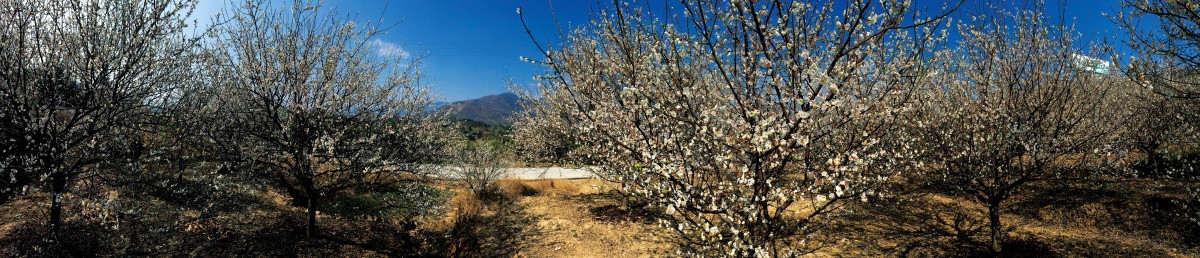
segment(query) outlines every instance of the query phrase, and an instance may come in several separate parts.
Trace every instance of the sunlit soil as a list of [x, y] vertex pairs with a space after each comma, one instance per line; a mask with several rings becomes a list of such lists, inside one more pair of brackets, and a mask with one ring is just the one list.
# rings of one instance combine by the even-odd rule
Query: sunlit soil
[[[315, 241], [302, 236], [303, 209], [289, 206], [286, 197], [274, 191], [259, 191], [242, 201], [254, 204], [244, 211], [212, 213], [135, 194], [100, 194], [130, 203], [132, 197], [141, 200], [133, 209], [145, 209], [140, 213], [119, 218], [105, 217], [88, 205], [73, 204], [66, 207], [73, 212], [66, 223], [81, 251], [97, 251], [101, 254], [160, 254], [231, 255], [241, 253], [288, 256], [331, 255], [373, 257], [406, 254], [433, 255], [487, 255], [527, 257], [652, 257], [675, 256], [671, 232], [658, 228], [649, 212], [626, 208], [613, 190], [614, 184], [592, 179], [578, 180], [503, 180], [498, 182], [504, 201], [478, 200], [460, 182], [446, 181], [436, 184], [454, 193], [441, 214], [423, 221], [417, 229], [374, 219], [354, 219], [325, 214], [318, 215], [326, 235]], [[1098, 183], [1035, 184], [1013, 199], [1002, 219], [1007, 229], [1006, 253], [1017, 255], [1051, 255], [1071, 257], [1200, 257], [1200, 226], [1180, 216], [1185, 203], [1195, 204], [1178, 183], [1150, 180], [1118, 180]], [[987, 228], [983, 207], [964, 198], [934, 194], [917, 194], [845, 206], [847, 214], [828, 221], [832, 224], [812, 239], [824, 247], [810, 255], [818, 257], [860, 256], [976, 256], [985, 246]], [[32, 194], [0, 206], [0, 254], [21, 256], [42, 239], [45, 196]], [[139, 246], [138, 236], [162, 237], [154, 246]]]

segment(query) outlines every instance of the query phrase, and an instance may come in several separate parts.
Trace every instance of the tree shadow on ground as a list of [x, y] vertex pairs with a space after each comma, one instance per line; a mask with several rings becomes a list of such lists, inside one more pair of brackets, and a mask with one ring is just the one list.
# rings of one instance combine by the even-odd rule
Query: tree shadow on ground
[[538, 232], [534, 226], [535, 220], [520, 207], [513, 205], [506, 205], [491, 216], [473, 215], [460, 216], [451, 228], [436, 235], [433, 240], [432, 248], [437, 256], [452, 257], [510, 257], [525, 249], [537, 236]]
[[[461, 216], [441, 229], [421, 228], [414, 222], [401, 222], [368, 218], [352, 218], [336, 216], [323, 216], [319, 221], [321, 235], [311, 238], [306, 235], [304, 213], [288, 207], [260, 206], [244, 212], [217, 215], [201, 219], [180, 219], [180, 212], [152, 212], [125, 215], [118, 228], [75, 216], [66, 220], [57, 241], [51, 241], [45, 223], [34, 215], [8, 225], [0, 235], [0, 257], [75, 257], [108, 256], [291, 257], [353, 256], [358, 257], [498, 257], [513, 256], [525, 248], [536, 235], [534, 219], [520, 206], [509, 202], [490, 214]], [[174, 204], [163, 204], [169, 206], [155, 208], [169, 210]]]
[[1162, 249], [1134, 245], [1124, 242], [1098, 238], [1082, 238], [1058, 236], [1039, 236], [1035, 238], [1028, 236], [1010, 241], [1016, 243], [1006, 243], [1005, 248], [1012, 249], [1019, 252], [1009, 257], [1166, 257], [1177, 256], [1178, 254], [1173, 255]]
[[1091, 183], [1051, 183], [1031, 185], [1023, 198], [1012, 205], [1014, 214], [1040, 221], [1076, 227], [1108, 229], [1166, 241], [1180, 247], [1188, 248], [1200, 245], [1200, 226], [1181, 215], [1189, 212], [1189, 207], [1199, 207], [1197, 201], [1178, 194], [1185, 191], [1174, 182], [1155, 180], [1131, 180], [1126, 181]]
[[227, 182], [215, 183], [211, 181], [197, 180], [182, 178], [161, 178], [149, 183], [136, 183], [125, 186], [123, 192], [134, 195], [133, 198], [154, 198], [168, 203], [177, 207], [199, 211], [205, 216], [225, 213], [244, 212], [263, 203], [262, 199], [247, 192], [249, 190], [241, 185]]
[[1035, 218], [1041, 216], [1040, 212], [1050, 209], [1061, 210], [1076, 210], [1091, 204], [1101, 204], [1107, 206], [1118, 206], [1125, 207], [1136, 198], [1136, 193], [1129, 189], [1111, 189], [1095, 184], [1091, 184], [1075, 186], [1064, 184], [1040, 183], [1042, 184], [1029, 184], [1026, 188], [1025, 194], [1018, 196], [1010, 206], [1012, 213], [1022, 216]]
[[485, 215], [479, 214], [461, 214], [455, 217], [451, 223], [443, 228], [435, 229], [419, 227], [417, 222], [407, 222], [391, 223], [367, 220], [356, 220], [343, 227], [329, 230], [321, 239], [344, 246], [361, 249], [388, 256], [417, 257], [511, 257], [523, 250], [538, 236], [533, 217], [526, 213], [525, 209], [509, 200], [500, 200], [490, 204], [497, 209]]
[[80, 223], [76, 221], [64, 221], [57, 236], [52, 236], [43, 220], [30, 220], [12, 226], [4, 237], [0, 239], [0, 256], [7, 257], [94, 257], [112, 253], [111, 247], [101, 240], [111, 237], [111, 233], [98, 224], [90, 223]]
[[970, 257], [987, 251], [983, 236], [987, 229], [983, 208], [966, 205], [948, 198], [936, 198], [928, 194], [916, 194], [912, 195], [885, 197], [866, 204], [860, 204], [855, 207], [856, 212], [839, 216], [831, 223], [829, 232], [845, 232], [832, 235], [831, 238], [845, 238], [851, 241], [852, 248], [859, 250], [864, 255], [876, 256], [923, 257]]
[[662, 213], [647, 206], [647, 204], [634, 201], [614, 191], [608, 191], [606, 192], [582, 194], [566, 197], [570, 201], [584, 204], [592, 216], [598, 220], [611, 222], [622, 221], [636, 222], [646, 224], [653, 224], [662, 214]]
[[[1196, 224], [1179, 215], [1187, 203], [1169, 187], [1151, 186], [1128, 182], [1113, 183], [1082, 183], [1062, 184], [1040, 183], [1029, 186], [1021, 195], [1013, 197], [1005, 216], [1007, 237], [1002, 244], [1003, 256], [1012, 257], [1137, 256], [1142, 257], [1170, 256], [1175, 248], [1193, 248], [1200, 237]], [[990, 256], [985, 238], [988, 232], [984, 208], [969, 201], [930, 193], [915, 193], [854, 205], [855, 212], [841, 217], [834, 223], [832, 232], [846, 232], [835, 235], [851, 239], [853, 248], [869, 255], [884, 256], [949, 257], [967, 257]]]
[[[954, 199], [923, 194], [909, 196], [891, 197], [878, 201], [874, 204], [858, 206], [857, 212], [840, 217], [831, 228], [838, 232], [855, 232], [837, 235], [833, 237], [844, 237], [853, 240], [856, 249], [861, 250], [863, 255], [878, 256], [913, 257], [988, 257], [992, 255], [987, 242], [988, 227], [984, 208]], [[1049, 244], [1038, 239], [1022, 237], [1015, 237], [1010, 235], [1001, 244], [1001, 257], [1061, 257]], [[1009, 224], [1005, 232], [1011, 232], [1014, 226]]]

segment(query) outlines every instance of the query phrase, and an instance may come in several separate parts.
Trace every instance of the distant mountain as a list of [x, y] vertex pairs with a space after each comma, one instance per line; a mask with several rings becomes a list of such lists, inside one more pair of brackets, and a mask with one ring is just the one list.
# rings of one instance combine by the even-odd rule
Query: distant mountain
[[436, 101], [431, 103], [430, 104], [426, 110], [436, 110], [446, 105], [449, 102], [441, 101]]
[[451, 118], [460, 119], [468, 119], [494, 125], [511, 125], [515, 115], [523, 110], [519, 103], [520, 99], [516, 94], [509, 92], [500, 94], [485, 96], [480, 98], [449, 103], [440, 108], [449, 109]]

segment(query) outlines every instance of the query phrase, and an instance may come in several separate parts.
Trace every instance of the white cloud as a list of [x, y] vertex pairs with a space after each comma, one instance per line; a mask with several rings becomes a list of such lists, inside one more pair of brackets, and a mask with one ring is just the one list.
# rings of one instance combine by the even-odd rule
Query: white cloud
[[400, 46], [394, 43], [389, 42], [378, 39], [373, 39], [369, 44], [376, 48], [376, 53], [383, 57], [406, 59], [410, 57], [410, 53], [406, 51]]

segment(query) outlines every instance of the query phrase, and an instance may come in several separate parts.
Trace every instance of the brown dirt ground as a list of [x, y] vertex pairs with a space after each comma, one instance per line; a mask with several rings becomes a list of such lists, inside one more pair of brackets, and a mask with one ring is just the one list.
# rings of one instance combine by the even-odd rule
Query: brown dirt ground
[[[1181, 186], [1148, 180], [1067, 185], [1034, 185], [1008, 205], [1013, 208], [1002, 218], [1010, 229], [1008, 235], [1012, 248], [1029, 248], [1024, 254], [1055, 257], [1200, 257], [1200, 225], [1179, 217], [1180, 202], [1189, 200]], [[518, 210], [511, 220], [487, 220], [466, 229], [491, 234], [486, 230], [497, 222], [510, 223], [515, 229], [526, 228], [532, 231], [511, 235], [518, 247], [510, 255], [518, 257], [654, 257], [673, 256], [675, 248], [667, 242], [670, 232], [660, 229], [644, 215], [626, 209], [612, 191], [613, 184], [593, 179], [578, 180], [505, 180], [498, 183], [511, 203], [507, 207]], [[281, 194], [264, 191], [255, 195], [265, 207], [204, 220], [194, 211], [171, 213], [180, 219], [164, 218], [165, 223], [187, 223], [179, 229], [194, 237], [181, 239], [171, 250], [200, 250], [199, 254], [247, 254], [371, 256], [402, 255], [403, 250], [388, 249], [389, 242], [408, 237], [393, 226], [380, 226], [369, 221], [345, 220], [320, 215], [332, 236], [348, 236], [346, 240], [364, 242], [353, 245], [329, 241], [312, 243], [285, 231], [302, 222], [300, 209], [288, 206]], [[820, 257], [860, 256], [896, 256], [895, 250], [883, 250], [919, 241], [921, 245], [910, 256], [954, 255], [944, 250], [955, 246], [952, 224], [957, 221], [966, 229], [981, 227], [981, 207], [962, 198], [929, 195], [902, 202], [879, 202], [887, 205], [851, 207], [857, 212], [838, 221], [827, 239], [837, 243], [813, 255]], [[454, 222], [465, 214], [477, 214], [496, 217], [502, 209], [495, 204], [478, 200], [456, 182], [445, 182], [441, 185], [456, 192], [443, 217], [425, 223], [430, 232], [455, 227]], [[0, 239], [9, 239], [23, 225], [36, 225], [42, 210], [41, 196], [30, 196], [0, 206]], [[309, 246], [301, 250], [262, 248], [262, 241], [285, 243], [281, 245]], [[977, 244], [987, 232], [982, 230], [969, 239]], [[911, 236], [902, 230], [924, 230], [925, 236]], [[899, 209], [908, 217], [885, 217]], [[118, 233], [144, 229], [123, 227]], [[366, 232], [377, 236], [352, 238]], [[383, 239], [376, 248], [372, 239]], [[447, 252], [460, 255], [468, 252]]]
[[[1049, 184], [1033, 185], [1021, 196], [1014, 199], [1003, 219], [1008, 230], [1006, 247], [1018, 251], [1013, 254], [1058, 257], [1200, 257], [1198, 227], [1171, 214], [1175, 206], [1170, 200], [1186, 199], [1179, 187], [1146, 180], [1136, 180], [1091, 184], [1053, 185]], [[617, 199], [607, 192], [612, 184], [595, 180], [559, 180], [552, 183], [545, 181], [519, 181], [526, 186], [539, 189], [537, 193], [521, 197], [517, 203], [536, 218], [538, 239], [517, 255], [521, 257], [628, 257], [671, 256], [674, 252], [671, 244], [666, 242], [668, 232], [628, 214], [622, 214]], [[813, 254], [818, 257], [869, 256], [894, 256], [898, 253], [878, 250], [876, 244], [894, 245], [916, 239], [897, 236], [891, 227], [933, 227], [929, 225], [900, 223], [891, 225], [865, 221], [878, 219], [880, 215], [865, 207], [856, 207], [858, 215], [838, 223], [858, 224], [858, 229], [871, 231], [847, 231], [832, 235], [827, 239], [836, 243]], [[981, 218], [983, 208], [964, 199], [930, 194], [906, 205], [927, 205], [933, 203], [929, 212], [918, 216], [938, 216], [952, 220], [945, 210], [949, 209], [975, 218], [959, 218], [965, 220]], [[956, 255], [936, 250], [953, 244], [926, 243], [925, 252], [913, 252], [908, 255]], [[978, 244], [987, 233], [982, 230], [971, 239]], [[517, 181], [510, 181], [501, 184], [513, 184]], [[986, 226], [977, 220], [978, 226]]]
[[517, 257], [643, 257], [664, 256], [673, 253], [671, 245], [663, 241], [664, 231], [659, 229], [651, 222], [628, 213], [609, 191], [613, 184], [593, 179], [571, 180], [506, 181], [499, 183], [507, 188], [536, 188], [536, 194], [526, 190], [526, 196], [520, 197], [516, 204], [524, 208], [526, 212], [536, 220], [537, 237], [529, 248], [517, 254]]

